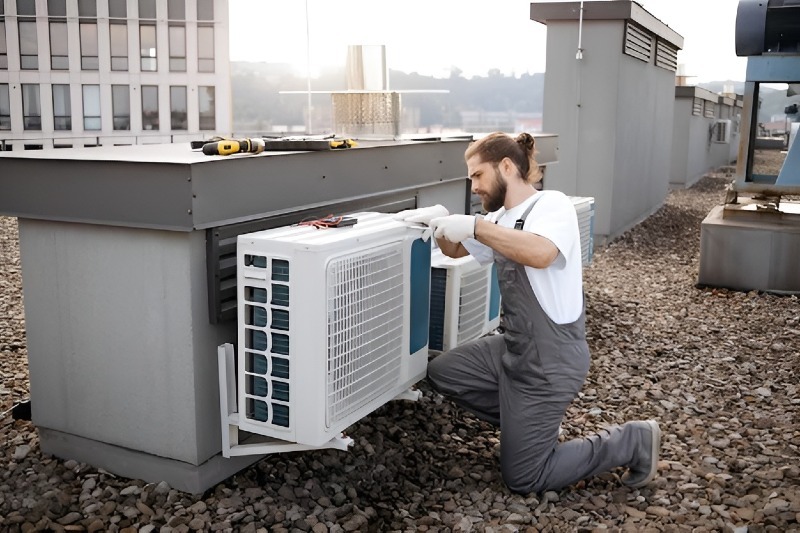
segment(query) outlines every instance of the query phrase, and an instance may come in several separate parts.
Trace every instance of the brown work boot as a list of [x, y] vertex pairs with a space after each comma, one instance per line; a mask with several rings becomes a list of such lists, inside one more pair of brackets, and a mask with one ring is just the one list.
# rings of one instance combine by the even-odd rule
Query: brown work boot
[[636, 421], [627, 423], [642, 432], [641, 441], [636, 456], [628, 466], [630, 468], [621, 478], [624, 484], [633, 488], [639, 488], [644, 486], [651, 482], [656, 476], [660, 450], [661, 432], [657, 422], [654, 420], [647, 420], [645, 421]]

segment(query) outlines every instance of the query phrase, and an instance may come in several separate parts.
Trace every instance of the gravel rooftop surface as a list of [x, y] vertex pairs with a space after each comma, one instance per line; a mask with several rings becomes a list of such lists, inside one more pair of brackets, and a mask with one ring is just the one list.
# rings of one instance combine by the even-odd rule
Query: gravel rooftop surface
[[728, 174], [709, 174], [690, 190], [672, 191], [662, 209], [596, 253], [585, 273], [588, 335], [593, 361], [587, 383], [565, 417], [563, 439], [588, 435], [604, 427], [634, 419], [657, 418], [663, 434], [659, 477], [645, 489], [633, 490], [621, 485], [618, 470], [561, 490], [523, 496], [508, 492], [499, 476], [497, 430], [462, 411], [420, 382], [423, 398], [418, 402], [391, 402], [347, 430], [356, 443], [349, 453], [332, 450], [269, 456], [201, 495], [186, 494], [163, 484], [121, 478], [92, 466], [42, 454], [35, 425], [15, 419], [6, 410], [29, 397], [27, 354], [16, 219], [0, 216], [0, 414], [0, 531], [244, 531], [314, 531], [614, 531], [800, 531], [800, 341], [800, 303], [796, 297], [697, 288], [700, 223], [714, 205], [722, 204]]

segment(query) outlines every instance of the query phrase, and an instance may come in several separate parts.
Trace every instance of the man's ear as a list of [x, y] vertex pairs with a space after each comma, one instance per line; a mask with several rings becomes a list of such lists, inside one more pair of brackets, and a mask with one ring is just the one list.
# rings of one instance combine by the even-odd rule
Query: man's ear
[[506, 156], [500, 163], [500, 167], [504, 177], [509, 178], [513, 176], [513, 172], [515, 167], [514, 163]]

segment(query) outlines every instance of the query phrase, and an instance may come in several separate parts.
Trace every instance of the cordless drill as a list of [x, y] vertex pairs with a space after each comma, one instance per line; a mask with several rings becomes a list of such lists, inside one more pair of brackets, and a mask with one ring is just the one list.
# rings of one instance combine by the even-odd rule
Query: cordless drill
[[203, 145], [202, 150], [205, 155], [228, 155], [240, 153], [251, 153], [256, 154], [265, 150], [265, 143], [263, 139], [255, 139], [248, 138], [237, 140], [229, 139], [210, 142]]

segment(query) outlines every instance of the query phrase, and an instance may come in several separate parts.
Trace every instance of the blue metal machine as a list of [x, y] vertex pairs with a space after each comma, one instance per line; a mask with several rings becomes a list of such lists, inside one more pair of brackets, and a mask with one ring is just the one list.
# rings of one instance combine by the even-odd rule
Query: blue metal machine
[[[776, 87], [786, 91], [787, 103], [793, 102], [792, 96], [800, 93], [800, 0], [741, 0], [738, 7], [736, 26], [736, 54], [748, 58], [739, 147], [735, 179], [728, 188], [724, 205], [716, 206], [701, 224], [701, 236], [699, 285], [784, 293], [800, 293], [800, 202], [791, 198], [800, 195], [800, 143], [795, 142], [786, 135], [770, 153], [780, 164], [780, 168], [760, 164], [759, 149], [774, 147], [774, 140], [760, 137], [759, 108], [765, 94]], [[784, 109], [787, 117], [798, 116], [793, 103]]]

